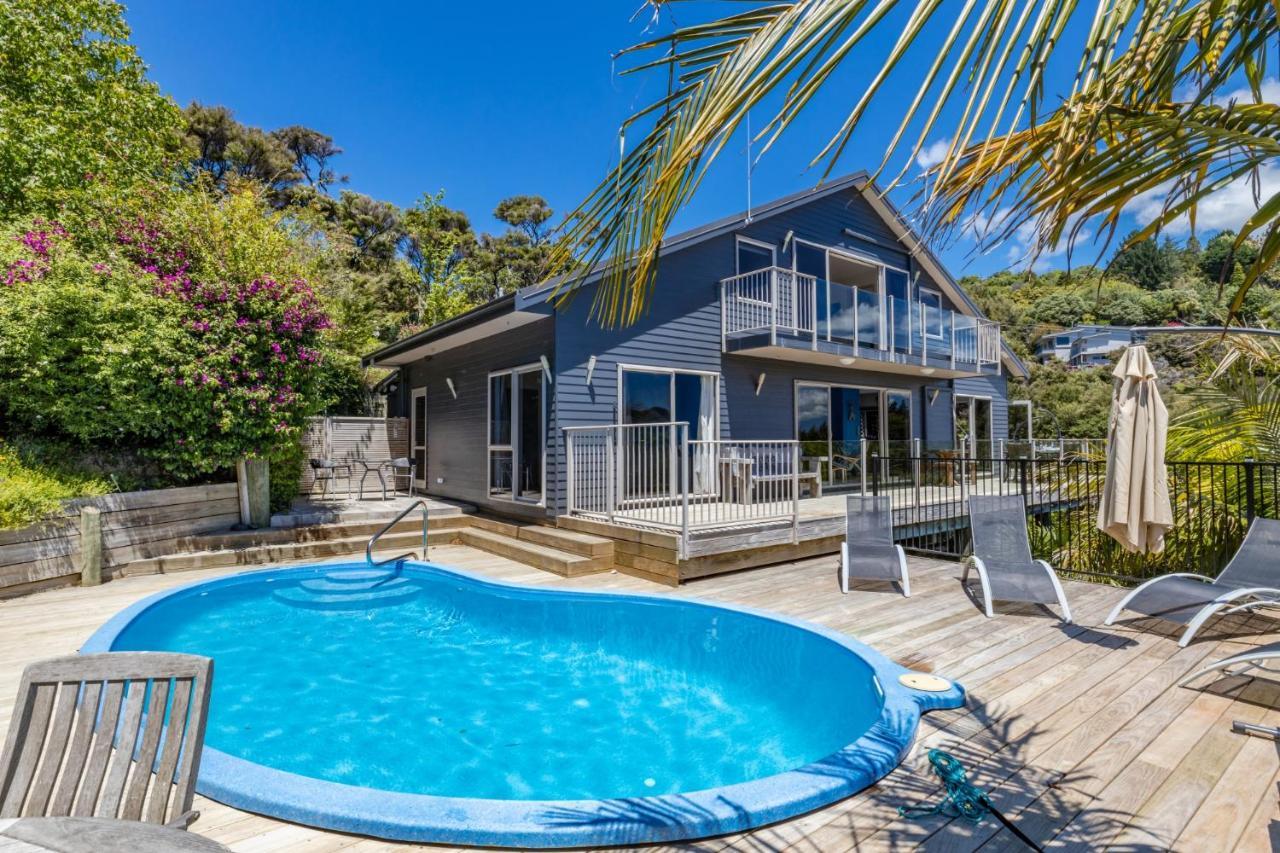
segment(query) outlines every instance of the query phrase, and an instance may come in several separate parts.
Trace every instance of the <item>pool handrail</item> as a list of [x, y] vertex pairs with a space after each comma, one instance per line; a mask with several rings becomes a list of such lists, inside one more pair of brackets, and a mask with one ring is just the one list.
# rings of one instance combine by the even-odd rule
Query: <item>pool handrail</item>
[[398, 514], [389, 522], [371, 536], [366, 545], [366, 561], [371, 568], [379, 568], [390, 563], [399, 563], [406, 559], [417, 557], [417, 553], [412, 551], [379, 561], [373, 560], [373, 548], [382, 535], [390, 530], [416, 508], [421, 507], [422, 511], [422, 559], [426, 561], [428, 552], [428, 538], [429, 504], [423, 499], [417, 499]]

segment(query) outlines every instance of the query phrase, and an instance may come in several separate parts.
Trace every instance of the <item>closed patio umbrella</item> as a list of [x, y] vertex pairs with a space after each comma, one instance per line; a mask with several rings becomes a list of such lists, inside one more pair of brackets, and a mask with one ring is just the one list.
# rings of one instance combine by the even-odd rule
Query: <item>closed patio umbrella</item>
[[1107, 471], [1097, 522], [1098, 528], [1118, 541], [1127, 551], [1139, 553], [1163, 551], [1165, 534], [1173, 525], [1164, 457], [1169, 416], [1156, 385], [1156, 372], [1145, 346], [1138, 345], [1127, 348], [1113, 372], [1115, 378], [1107, 450]]

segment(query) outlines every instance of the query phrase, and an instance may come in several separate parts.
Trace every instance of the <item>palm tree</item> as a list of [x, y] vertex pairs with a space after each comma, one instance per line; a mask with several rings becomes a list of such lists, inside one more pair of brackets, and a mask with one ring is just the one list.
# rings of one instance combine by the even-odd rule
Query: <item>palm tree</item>
[[[1263, 99], [1267, 49], [1277, 46], [1277, 0], [1100, 0], [1085, 9], [1071, 0], [778, 0], [670, 31], [621, 52], [635, 62], [626, 72], [661, 76], [666, 91], [623, 124], [620, 162], [569, 217], [554, 261], [571, 272], [557, 291], [562, 295], [588, 270], [603, 271], [592, 312], [605, 325], [632, 323], [644, 312], [651, 293], [660, 243], [678, 210], [693, 196], [705, 172], [752, 112], [767, 119], [753, 137], [763, 155], [822, 90], [863, 67], [877, 44], [890, 52], [851, 93], [844, 123], [811, 160], [825, 179], [835, 167], [871, 105], [890, 97], [885, 83], [891, 74], [914, 78], [914, 90], [875, 176], [886, 192], [906, 180], [905, 172], [883, 175], [893, 153], [910, 150], [909, 164], [931, 138], [950, 139], [945, 157], [929, 170], [915, 203], [921, 229], [930, 237], [982, 223], [978, 239], [987, 246], [1031, 229], [1035, 252], [1071, 242], [1085, 222], [1099, 222], [1109, 241], [1126, 206], [1144, 194], [1164, 196], [1160, 214], [1124, 242], [1144, 241], [1180, 216], [1194, 221], [1197, 203], [1232, 182], [1257, 177], [1280, 156], [1280, 107]], [[1280, 255], [1280, 194], [1258, 199], [1258, 210], [1239, 230], [1237, 240], [1254, 239], [1260, 250], [1234, 300], [1238, 308], [1246, 290]], [[1080, 56], [1071, 90], [1061, 97], [1046, 96], [1046, 67]], [[940, 32], [942, 44], [922, 58], [924, 33]], [[657, 18], [675, 0], [647, 0]], [[956, 112], [960, 120], [944, 125], [943, 114]]]
[[1205, 360], [1217, 364], [1203, 384], [1189, 391], [1186, 409], [1170, 426], [1167, 457], [1172, 459], [1234, 462], [1247, 459], [1263, 462], [1280, 462], [1280, 340], [1232, 334], [1224, 339], [1207, 342]]

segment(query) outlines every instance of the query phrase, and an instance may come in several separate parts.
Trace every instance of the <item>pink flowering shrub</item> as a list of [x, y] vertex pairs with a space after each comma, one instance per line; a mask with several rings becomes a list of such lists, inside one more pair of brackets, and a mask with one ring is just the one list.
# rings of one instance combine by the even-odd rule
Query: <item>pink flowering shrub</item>
[[317, 386], [328, 319], [307, 280], [308, 261], [255, 192], [243, 192], [224, 198], [192, 191], [164, 195], [148, 210], [111, 211], [71, 227], [35, 220], [0, 241], [0, 403], [9, 419], [32, 431], [68, 435], [84, 442], [111, 442], [139, 447], [180, 480], [228, 468], [241, 456], [273, 457], [296, 445], [306, 417], [320, 408]]

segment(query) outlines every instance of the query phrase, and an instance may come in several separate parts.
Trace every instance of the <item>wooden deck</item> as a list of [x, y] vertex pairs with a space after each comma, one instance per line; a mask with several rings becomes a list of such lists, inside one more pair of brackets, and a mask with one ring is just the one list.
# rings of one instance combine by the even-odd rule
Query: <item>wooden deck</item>
[[[1019, 842], [990, 821], [976, 827], [939, 817], [913, 820], [898, 818], [897, 807], [934, 803], [940, 791], [924, 757], [925, 747], [942, 747], [958, 757], [1006, 815], [1046, 848], [1213, 851], [1266, 851], [1280, 844], [1280, 752], [1274, 742], [1230, 733], [1232, 719], [1280, 726], [1280, 683], [1234, 677], [1189, 689], [1175, 686], [1193, 667], [1250, 644], [1277, 638], [1280, 623], [1260, 617], [1203, 632], [1204, 639], [1181, 651], [1171, 637], [1131, 623], [1112, 628], [1098, 627], [1120, 590], [1072, 581], [1066, 586], [1080, 625], [1065, 628], [1042, 609], [1005, 606], [989, 621], [960, 589], [958, 564], [912, 558], [914, 597], [906, 600], [886, 586], [866, 585], [843, 597], [837, 592], [835, 559], [826, 557], [695, 581], [673, 590], [611, 572], [568, 580], [465, 547], [433, 548], [433, 560], [510, 581], [534, 585], [641, 591], [745, 604], [780, 611], [851, 633], [908, 666], [935, 671], [962, 682], [970, 693], [967, 708], [925, 716], [913, 754], [882, 783], [834, 806], [750, 834], [679, 845], [684, 850], [810, 851], [824, 853], [852, 850], [1020, 850]], [[155, 591], [227, 570], [119, 579], [99, 588], [50, 590], [0, 604], [0, 729], [6, 728], [21, 668], [31, 660], [73, 652], [89, 634], [118, 609]], [[371, 851], [429, 849], [331, 833], [254, 816], [197, 797], [202, 816], [192, 829], [240, 851]], [[1225, 642], [1223, 627], [1244, 632]]]

